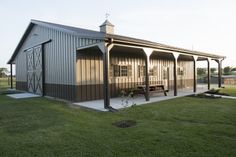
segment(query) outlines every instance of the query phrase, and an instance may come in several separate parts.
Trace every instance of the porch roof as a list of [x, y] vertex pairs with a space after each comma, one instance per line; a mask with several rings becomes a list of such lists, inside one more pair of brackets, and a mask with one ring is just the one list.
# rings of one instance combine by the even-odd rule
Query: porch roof
[[114, 43], [118, 43], [127, 45], [131, 45], [136, 46], [145, 47], [157, 49], [164, 50], [172, 52], [177, 52], [190, 55], [195, 55], [204, 57], [208, 57], [214, 59], [225, 59], [226, 57], [227, 56], [216, 55], [212, 53], [201, 52], [199, 51], [190, 50], [182, 48], [172, 46], [159, 43], [146, 40], [129, 37], [118, 35], [110, 34], [106, 34], [105, 39], [106, 41], [110, 41], [112, 38], [112, 42]]

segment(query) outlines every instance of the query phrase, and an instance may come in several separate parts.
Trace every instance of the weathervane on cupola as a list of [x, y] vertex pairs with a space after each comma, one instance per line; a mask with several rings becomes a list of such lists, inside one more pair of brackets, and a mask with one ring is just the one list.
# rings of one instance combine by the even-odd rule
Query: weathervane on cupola
[[107, 13], [105, 15], [106, 20], [108, 20], [108, 18], [110, 15], [111, 14]]

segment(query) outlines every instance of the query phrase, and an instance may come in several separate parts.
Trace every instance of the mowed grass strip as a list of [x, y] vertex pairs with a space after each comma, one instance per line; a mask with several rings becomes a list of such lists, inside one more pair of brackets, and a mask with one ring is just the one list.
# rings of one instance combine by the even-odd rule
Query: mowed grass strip
[[[183, 97], [151, 104], [129, 108], [116, 113], [106, 112], [99, 112], [83, 109], [61, 102], [44, 98], [23, 99], [17, 100], [9, 98], [4, 95], [0, 95], [0, 156], [3, 157], [50, 157], [61, 157], [86, 156], [90, 157], [119, 156], [123, 157], [128, 156], [148, 157], [149, 156], [176, 156], [181, 157], [198, 156], [219, 156], [236, 157], [236, 101], [228, 99], [212, 99], [189, 97]], [[136, 120], [137, 125], [129, 128], [118, 128], [112, 124], [119, 120]]]
[[222, 88], [221, 87], [220, 92], [225, 93], [226, 93], [231, 96], [235, 96], [236, 98], [236, 84], [234, 87], [233, 85], [228, 87]]
[[[10, 76], [9, 78], [5, 77], [4, 78], [0, 78], [0, 95], [1, 93], [1, 92], [7, 90], [9, 87], [10, 89]], [[13, 87], [17, 86], [15, 84], [15, 77], [13, 77]]]

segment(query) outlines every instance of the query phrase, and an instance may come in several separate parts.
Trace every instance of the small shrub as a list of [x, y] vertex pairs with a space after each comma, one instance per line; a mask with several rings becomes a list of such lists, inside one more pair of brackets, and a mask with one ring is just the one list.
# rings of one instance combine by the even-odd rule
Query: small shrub
[[204, 93], [213, 94], [218, 94], [219, 93], [219, 89], [216, 89], [212, 88], [212, 89]]
[[[222, 98], [220, 96], [216, 96], [212, 94], [210, 95], [206, 95], [206, 93], [199, 93], [201, 94], [191, 95], [198, 98], [202, 98], [213, 99]], [[208, 92], [207, 94], [209, 94]]]
[[121, 90], [120, 94], [121, 100], [121, 104], [124, 108], [129, 106], [130, 99], [132, 102], [131, 106], [135, 104], [134, 102], [134, 98], [135, 94], [134, 89], [132, 89], [129, 91]]

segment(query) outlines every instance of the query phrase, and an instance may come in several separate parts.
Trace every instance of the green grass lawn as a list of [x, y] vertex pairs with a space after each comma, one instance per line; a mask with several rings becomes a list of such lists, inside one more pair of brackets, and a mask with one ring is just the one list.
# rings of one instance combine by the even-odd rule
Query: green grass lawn
[[[9, 98], [4, 95], [0, 95], [0, 157], [65, 157], [79, 156], [94, 157], [118, 156], [123, 157], [132, 157], [136, 156], [141, 157], [168, 157], [172, 156], [185, 157], [198, 157], [202, 156], [227, 157], [236, 157], [236, 101], [228, 99], [211, 99], [188, 97], [184, 97], [141, 106], [137, 106], [116, 113], [106, 112], [98, 112], [71, 106], [65, 103], [44, 98], [37, 98], [16, 100]], [[118, 128], [112, 124], [117, 121], [127, 119], [136, 120], [138, 125], [128, 128]]]
[[232, 87], [228, 87], [222, 88], [221, 87], [220, 92], [229, 94], [231, 96], [236, 96], [236, 86], [230, 86]]
[[[9, 88], [10, 88], [10, 81], [9, 83], [10, 79], [8, 81], [8, 78], [0, 78], [0, 92], [5, 90]], [[15, 78], [13, 78], [13, 85], [15, 88]]]

